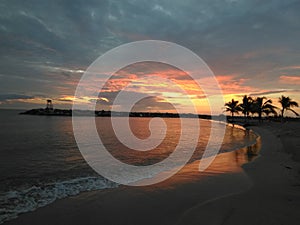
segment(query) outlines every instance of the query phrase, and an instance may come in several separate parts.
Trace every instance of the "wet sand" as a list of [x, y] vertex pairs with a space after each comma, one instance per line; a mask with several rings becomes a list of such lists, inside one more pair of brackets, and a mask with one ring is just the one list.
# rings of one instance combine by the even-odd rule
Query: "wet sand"
[[253, 162], [242, 166], [246, 174], [250, 177], [253, 182], [253, 187], [249, 190], [245, 192], [195, 207], [193, 209], [186, 211], [177, 224], [260, 224], [283, 224], [288, 225], [299, 224], [300, 218], [300, 178], [299, 174], [300, 168], [300, 164], [294, 160], [299, 156], [300, 147], [299, 149], [300, 140], [299, 136], [300, 126], [300, 122], [276, 123], [271, 123], [267, 122], [257, 127], [250, 127], [256, 132], [261, 135], [262, 141], [262, 148], [260, 153], [260, 157]]
[[176, 224], [287, 224], [299, 224], [300, 194], [299, 163], [291, 159], [297, 159], [300, 141], [299, 136], [300, 122], [282, 124], [278, 123], [265, 123], [258, 127], [250, 127], [261, 135], [262, 148], [259, 157], [250, 163], [243, 164], [249, 160], [248, 155], [242, 150], [218, 155], [216, 159], [205, 172], [198, 172], [199, 162], [195, 162], [183, 169], [173, 177], [159, 184], [146, 187], [128, 187], [124, 186], [119, 188], [85, 193], [78, 196], [60, 200], [52, 204], [31, 213], [27, 213], [4, 224], [92, 224], [115, 225], [122, 224], [126, 225], [153, 224], [161, 225]]

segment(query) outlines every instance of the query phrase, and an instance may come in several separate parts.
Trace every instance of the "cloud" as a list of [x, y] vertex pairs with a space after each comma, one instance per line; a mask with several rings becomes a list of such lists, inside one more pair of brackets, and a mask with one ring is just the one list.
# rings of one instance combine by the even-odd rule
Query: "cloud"
[[[190, 0], [185, 1], [153, 0], [126, 1], [102, 0], [74, 0], [71, 5], [69, 0], [40, 1], [36, 0], [18, 1], [3, 0], [0, 4], [0, 74], [6, 74], [0, 77], [0, 94], [13, 93], [31, 93], [35, 96], [41, 94], [57, 99], [73, 95], [82, 72], [98, 57], [110, 49], [131, 41], [150, 39], [170, 41], [180, 44], [188, 48], [203, 58], [216, 75], [225, 94], [253, 93], [266, 92], [270, 90], [286, 89], [291, 85], [299, 85], [299, 81], [295, 77], [299, 68], [300, 11], [300, 2], [293, 0], [280, 1], [282, 0], [266, 1], [246, 0], [234, 1], [230, 0], [220, 1], [204, 0], [200, 1]], [[198, 88], [187, 77], [171, 68], [167, 70], [157, 65], [147, 70], [141, 70], [146, 74], [156, 74], [176, 80], [187, 89], [194, 91]], [[133, 75], [126, 80], [124, 74], [118, 74], [107, 87], [107, 91], [115, 92], [143, 73], [137, 74], [137, 69], [129, 72]], [[145, 91], [136, 85], [135, 91]]]
[[108, 104], [109, 100], [107, 98], [101, 97], [98, 99], [101, 101], [107, 102]]
[[291, 66], [281, 67], [280, 70], [285, 70], [283, 71], [290, 70], [300, 70], [300, 65], [293, 65]]
[[285, 76], [280, 76], [280, 82], [288, 84], [299, 85], [300, 85], [300, 76], [287, 76], [283, 75]]
[[54, 99], [54, 100], [62, 102], [67, 102], [72, 103], [74, 101], [74, 97], [70, 96], [65, 96], [65, 97]]
[[161, 98], [159, 98], [154, 96], [150, 96], [143, 99], [136, 103], [132, 109], [132, 111], [138, 112], [147, 111], [158, 112], [156, 111], [163, 112], [171, 112], [175, 111], [175, 110], [174, 106], [170, 103]]
[[32, 99], [36, 98], [34, 96], [19, 94], [0, 94], [0, 100], [1, 102], [15, 100], [21, 100]]
[[261, 92], [251, 93], [248, 95], [253, 96], [261, 96], [275, 94], [287, 92], [287, 90], [272, 90], [268, 91], [265, 91]]
[[243, 93], [247, 93], [255, 91], [256, 89], [257, 88], [245, 85], [247, 79], [245, 78], [239, 78], [238, 76], [234, 75], [220, 75], [216, 77], [222, 90], [224, 94], [230, 94]]

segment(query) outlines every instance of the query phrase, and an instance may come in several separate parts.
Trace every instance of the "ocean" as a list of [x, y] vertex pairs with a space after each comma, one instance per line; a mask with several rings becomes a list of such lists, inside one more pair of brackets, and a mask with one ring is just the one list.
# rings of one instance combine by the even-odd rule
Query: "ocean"
[[[71, 117], [18, 115], [19, 110], [0, 110], [0, 122], [1, 126], [0, 133], [0, 224], [15, 217], [22, 213], [28, 212], [47, 205], [58, 199], [76, 195], [82, 192], [111, 188], [118, 188], [119, 185], [98, 175], [84, 160], [78, 148], [74, 137]], [[139, 166], [149, 165], [159, 162], [170, 155], [179, 141], [181, 127], [179, 118], [164, 118], [167, 128], [166, 136], [155, 149], [146, 152], [134, 151], [123, 145], [116, 137], [110, 124], [110, 117], [96, 117], [95, 121], [97, 125], [98, 133], [105, 146], [114, 157], [128, 164]], [[236, 150], [255, 143], [256, 135], [245, 130], [227, 126], [220, 152], [226, 152]], [[200, 133], [197, 147], [189, 162], [200, 159], [206, 146], [210, 133], [211, 121], [200, 119]], [[133, 134], [142, 139], [147, 138], [150, 134], [148, 127], [151, 118], [130, 118], [130, 123]], [[195, 118], [183, 118], [192, 124], [199, 121]], [[162, 129], [160, 123], [155, 123], [153, 129], [158, 131]], [[87, 128], [83, 125], [82, 132], [87, 135]], [[189, 148], [188, 140], [184, 147]], [[125, 118], [117, 118], [118, 121]], [[83, 122], [86, 117], [82, 117]]]

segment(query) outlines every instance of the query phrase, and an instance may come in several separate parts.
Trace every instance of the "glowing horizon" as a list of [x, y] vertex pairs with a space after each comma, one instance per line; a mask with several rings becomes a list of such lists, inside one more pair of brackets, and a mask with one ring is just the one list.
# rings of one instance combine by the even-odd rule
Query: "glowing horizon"
[[[99, 94], [99, 98], [97, 99], [87, 96], [76, 100], [89, 105], [92, 101], [97, 101], [97, 105], [96, 110], [110, 110], [114, 99], [118, 92], [130, 84], [132, 87], [126, 90], [139, 94], [146, 94], [150, 95], [154, 93], [159, 93], [161, 98], [149, 98], [139, 103], [134, 107], [133, 111], [147, 112], [164, 112], [177, 113], [168, 101], [168, 98], [173, 98], [181, 107], [185, 108], [185, 103], [181, 98], [181, 94], [175, 91], [174, 87], [161, 84], [152, 84], [151, 82], [158, 77], [168, 78], [174, 81], [178, 86], [186, 91], [191, 99], [197, 110], [198, 114], [210, 114], [209, 106], [207, 98], [201, 88], [184, 72], [170, 66], [159, 63], [141, 63], [129, 66], [117, 72], [107, 83], [105, 87]], [[243, 78], [239, 79], [235, 74], [230, 75], [217, 75], [216, 78], [223, 92], [226, 103], [232, 99], [238, 100], [241, 104], [242, 97], [246, 95], [254, 97], [266, 97], [272, 100], [274, 105], [280, 108], [278, 98], [282, 95], [289, 96], [294, 100], [299, 99], [299, 90], [279, 89], [274, 90], [260, 89], [249, 86], [243, 86], [247, 79]], [[61, 107], [66, 108], [71, 108], [75, 97], [72, 95], [57, 95], [59, 96], [37, 97], [22, 99], [18, 99], [8, 100], [9, 104], [18, 103], [24, 103], [31, 107], [37, 106], [44, 107], [46, 99], [52, 99], [57, 108]], [[278, 83], [290, 84], [290, 81], [297, 82], [299, 77], [289, 76], [279, 76]], [[185, 113], [190, 113], [189, 108], [186, 108]], [[205, 86], [205, 78], [201, 81]], [[76, 86], [76, 82], [71, 84]], [[300, 109], [294, 109], [298, 112]], [[119, 111], [123, 111], [121, 107]]]

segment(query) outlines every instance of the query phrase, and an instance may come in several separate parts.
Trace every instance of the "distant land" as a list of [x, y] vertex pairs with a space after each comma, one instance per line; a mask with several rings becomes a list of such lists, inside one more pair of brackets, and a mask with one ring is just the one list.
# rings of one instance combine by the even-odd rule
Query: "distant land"
[[[121, 117], [134, 117], [154, 117], [175, 118], [183, 117], [186, 118], [193, 118], [212, 119], [212, 115], [200, 115], [188, 113], [183, 114], [173, 113], [151, 112], [119, 112], [111, 111], [99, 110], [101, 111], [78, 110], [74, 111], [70, 109], [56, 109], [41, 108], [37, 109], [33, 109], [23, 112], [19, 114], [26, 115], [30, 115], [51, 116], [73, 116], [71, 115], [80, 116], [87, 116], [108, 117], [114, 117], [112, 116]], [[220, 115], [219, 118], [224, 117], [224, 115]]]
[[[243, 116], [235, 116], [233, 117], [224, 115], [224, 114], [212, 116], [213, 115], [197, 114], [188, 113], [180, 114], [176, 113], [148, 112], [122, 112], [99, 110], [101, 111], [78, 110], [74, 111], [70, 109], [56, 109], [41, 108], [37, 109], [32, 109], [18, 114], [25, 115], [50, 116], [85, 116], [108, 117], [150, 117], [173, 118], [197, 118], [211, 120], [223, 121], [226, 119], [230, 123], [239, 124], [243, 126], [253, 125], [258, 122], [258, 117], [253, 116], [246, 118]], [[270, 120], [280, 122], [282, 117], [264, 117], [263, 120]], [[290, 117], [286, 117], [283, 121], [300, 121], [299, 118]]]
[[[90, 110], [82, 110], [62, 109], [54, 109], [52, 102], [49, 98], [46, 102], [46, 108], [41, 108], [28, 110], [24, 112], [18, 114], [25, 115], [52, 116], [85, 116], [108, 117], [150, 117], [173, 118], [196, 118], [212, 120], [224, 121], [226, 117], [227, 122], [239, 124], [245, 126], [253, 124], [249, 121], [257, 122], [258, 117], [253, 116], [249, 117], [239, 116], [228, 116], [223, 114], [217, 115], [195, 114], [189, 113], [177, 114], [179, 113], [157, 112], [122, 112], [99, 110], [92, 111]], [[264, 120], [281, 121], [282, 123], [282, 118], [278, 116], [271, 117], [265, 117], [261, 118]], [[285, 117], [283, 121], [300, 121], [300, 119], [298, 118]]]

